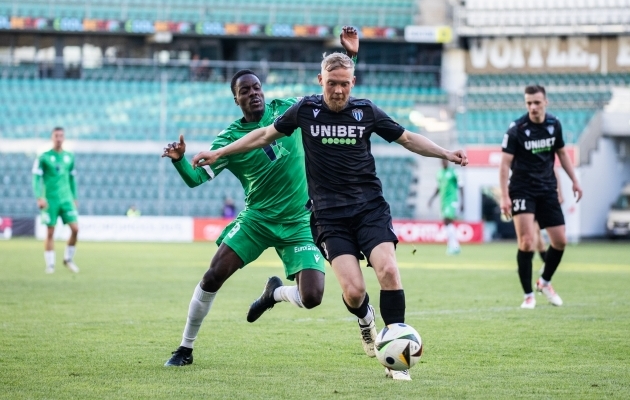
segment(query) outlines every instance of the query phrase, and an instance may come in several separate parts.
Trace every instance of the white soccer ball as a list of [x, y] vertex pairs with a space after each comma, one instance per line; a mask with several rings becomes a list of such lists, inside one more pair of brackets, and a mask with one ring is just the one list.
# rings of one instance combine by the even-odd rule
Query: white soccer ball
[[422, 356], [423, 350], [422, 339], [418, 332], [412, 327], [403, 323], [389, 324], [378, 333], [375, 344], [376, 357], [382, 365], [393, 370], [404, 370], [409, 369], [415, 365]]

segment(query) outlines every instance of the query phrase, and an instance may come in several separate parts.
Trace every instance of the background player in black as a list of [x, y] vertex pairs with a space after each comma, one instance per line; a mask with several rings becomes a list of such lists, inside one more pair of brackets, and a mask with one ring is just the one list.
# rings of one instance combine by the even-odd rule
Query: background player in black
[[[389, 206], [383, 197], [381, 183], [376, 174], [374, 159], [371, 153], [370, 135], [375, 132], [389, 142], [395, 141], [412, 152], [425, 156], [440, 158], [465, 166], [468, 162], [465, 152], [445, 150], [423, 136], [405, 130], [369, 100], [349, 97], [355, 82], [354, 63], [347, 55], [334, 53], [324, 58], [318, 79], [324, 94], [308, 96], [290, 108], [271, 125], [256, 130], [230, 145], [216, 151], [199, 153], [192, 160], [198, 165], [212, 165], [219, 157], [263, 147], [286, 135], [291, 135], [297, 127], [301, 128], [306, 158], [306, 169], [310, 197], [313, 203], [313, 216], [311, 223], [315, 241], [326, 258], [331, 264], [343, 291], [343, 300], [349, 311], [358, 318], [365, 352], [370, 356], [374, 356], [373, 346], [376, 334], [373, 309], [370, 304], [359, 262], [365, 256], [373, 267], [381, 287], [380, 298], [380, 313], [386, 325], [405, 322], [405, 298], [395, 255], [396, 236], [393, 229]], [[410, 380], [408, 371], [387, 371], [387, 375], [398, 380]]]
[[[537, 237], [535, 219], [542, 230], [546, 229], [551, 243], [547, 252], [543, 275], [536, 281], [536, 289], [544, 294], [552, 304], [558, 306], [562, 305], [562, 300], [552, 287], [550, 282], [560, 262], [567, 242], [564, 219], [558, 198], [556, 177], [553, 169], [556, 154], [561, 164], [573, 183], [572, 190], [578, 202], [582, 196], [582, 192], [569, 157], [565, 150], [560, 121], [546, 112], [547, 101], [545, 89], [541, 86], [535, 85], [525, 87], [525, 101], [528, 112], [511, 124], [503, 140], [503, 155], [500, 168], [501, 204], [501, 212], [508, 217], [514, 216], [514, 223], [517, 235], [518, 245], [517, 263], [519, 276], [525, 295], [521, 308], [533, 309], [536, 303], [532, 287], [532, 263]], [[513, 174], [509, 178], [510, 168]]]

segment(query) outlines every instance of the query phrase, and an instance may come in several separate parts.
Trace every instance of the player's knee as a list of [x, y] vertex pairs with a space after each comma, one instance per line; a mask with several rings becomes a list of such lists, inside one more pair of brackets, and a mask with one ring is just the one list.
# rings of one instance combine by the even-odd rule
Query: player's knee
[[214, 292], [218, 291], [224, 282], [226, 281], [228, 277], [223, 275], [218, 271], [212, 268], [210, 268], [204, 275], [201, 280], [200, 285], [201, 289], [208, 292]]
[[519, 243], [519, 250], [527, 252], [531, 252], [535, 251], [536, 243], [535, 237], [530, 235], [524, 235], [519, 238], [518, 245]]
[[357, 308], [361, 305], [365, 296], [365, 287], [354, 286], [352, 287], [346, 287], [343, 292], [343, 297], [345, 301], [350, 307]]
[[562, 237], [564, 238], [556, 239], [551, 243], [551, 247], [552, 247], [557, 250], [562, 251], [564, 250], [567, 244], [567, 240], [566, 237]]
[[315, 308], [321, 304], [323, 296], [323, 291], [319, 292], [313, 291], [309, 291], [301, 296], [302, 303], [305, 309], [310, 309]]

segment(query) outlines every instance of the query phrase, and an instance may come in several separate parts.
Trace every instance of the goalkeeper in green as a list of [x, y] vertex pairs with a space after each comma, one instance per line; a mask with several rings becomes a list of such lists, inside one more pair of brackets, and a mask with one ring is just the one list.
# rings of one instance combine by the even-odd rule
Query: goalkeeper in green
[[[245, 192], [246, 207], [225, 229], [217, 240], [219, 247], [200, 283], [196, 286], [189, 307], [188, 316], [180, 346], [174, 352], [164, 366], [183, 366], [193, 363], [193, 345], [203, 320], [209, 312], [218, 290], [232, 274], [258, 258], [266, 248], [274, 247], [284, 266], [286, 278], [298, 284], [286, 287], [278, 276], [269, 278], [262, 294], [250, 307], [247, 317], [248, 322], [254, 322], [267, 310], [283, 300], [302, 308], [310, 309], [319, 305], [323, 297], [325, 277], [324, 258], [313, 241], [310, 225], [310, 211], [306, 208], [309, 201], [306, 181], [304, 153], [300, 134], [282, 138], [261, 149], [228, 157], [212, 166], [194, 169], [184, 156], [186, 145], [181, 134], [179, 141], [167, 145], [162, 156], [171, 158], [174, 166], [188, 186], [194, 187], [213, 179], [226, 168], [240, 180]], [[260, 80], [252, 70], [240, 70], [232, 77], [231, 88], [235, 102], [243, 111], [243, 118], [235, 121], [218, 135], [211, 146], [212, 150], [227, 146], [253, 130], [270, 124], [299, 100], [295, 98], [272, 101], [266, 105]], [[353, 27], [343, 27], [341, 35], [341, 43], [349, 55], [354, 57], [358, 51], [358, 33]]]
[[47, 231], [44, 256], [46, 265], [45, 272], [50, 274], [55, 272], [54, 232], [57, 220], [60, 216], [63, 223], [70, 227], [71, 233], [64, 254], [63, 263], [72, 273], [78, 273], [79, 269], [73, 262], [77, 242], [78, 228], [77, 195], [74, 155], [67, 151], [63, 150], [64, 134], [63, 128], [57, 127], [52, 130], [53, 148], [42, 154], [35, 160], [32, 171], [33, 175], [32, 184], [38, 207], [41, 211], [42, 224], [47, 225]]

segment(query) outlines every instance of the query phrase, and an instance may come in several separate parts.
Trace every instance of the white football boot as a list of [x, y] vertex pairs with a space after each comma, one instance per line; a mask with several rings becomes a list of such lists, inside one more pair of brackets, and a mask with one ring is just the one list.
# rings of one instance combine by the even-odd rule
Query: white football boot
[[390, 369], [386, 367], [385, 369], [385, 373], [387, 378], [391, 378], [394, 380], [410, 381], [412, 380], [410, 376], [409, 370], [403, 370], [399, 371]]
[[75, 263], [71, 260], [64, 260], [64, 264], [70, 271], [74, 273], [78, 273], [79, 271], [79, 269]]
[[368, 357], [375, 357], [375, 343], [377, 335], [377, 331], [375, 325], [375, 313], [374, 308], [370, 305], [368, 305], [368, 313], [372, 314], [373, 318], [372, 322], [368, 325], [363, 325], [359, 324], [360, 331], [363, 348], [365, 352]]
[[555, 306], [562, 306], [563, 302], [559, 295], [555, 292], [550, 282], [544, 285], [540, 278], [536, 281], [536, 287], [537, 291], [545, 295], [551, 304]]
[[520, 307], [520, 308], [525, 309], [534, 309], [536, 305], [536, 300], [534, 295], [533, 294], [531, 295], [525, 295], [524, 301], [523, 302]]

